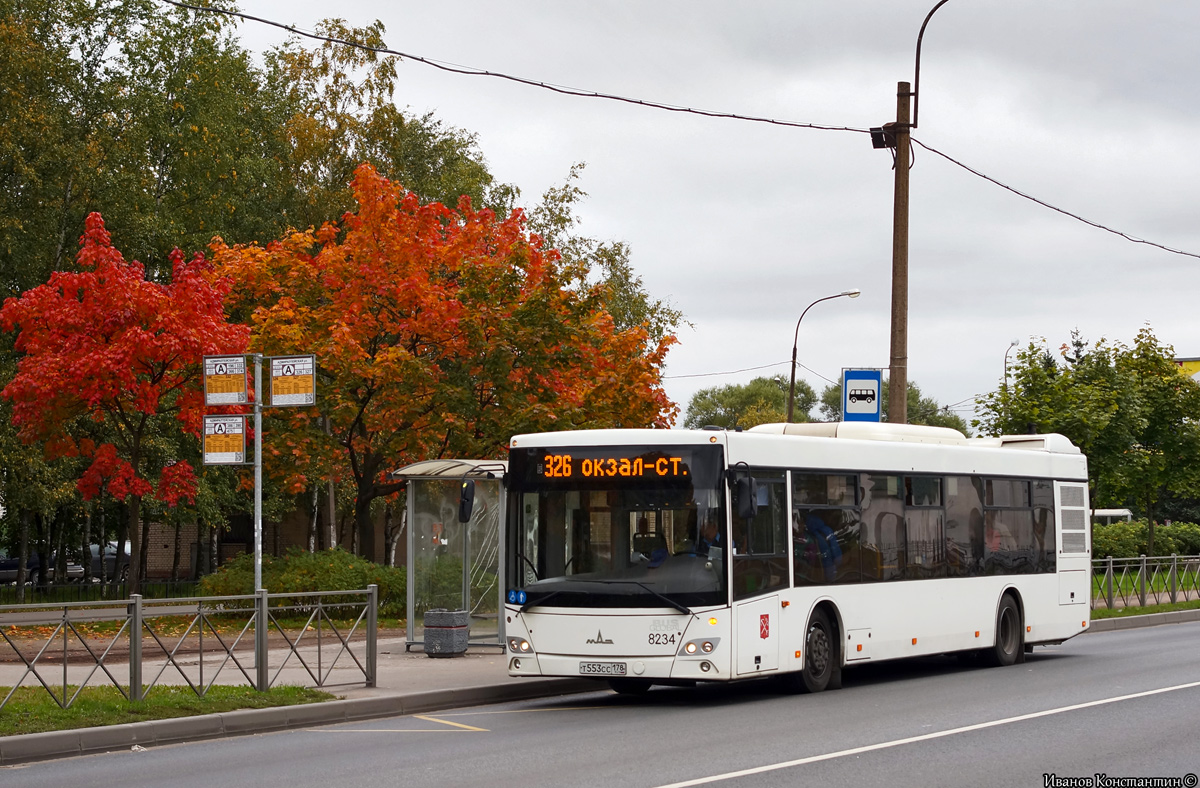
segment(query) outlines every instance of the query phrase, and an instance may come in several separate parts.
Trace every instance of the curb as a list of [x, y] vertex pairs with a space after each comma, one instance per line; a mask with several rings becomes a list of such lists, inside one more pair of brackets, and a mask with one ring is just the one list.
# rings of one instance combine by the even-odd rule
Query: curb
[[302, 705], [240, 710], [222, 713], [70, 730], [16, 735], [0, 737], [0, 766], [57, 758], [128, 749], [136, 745], [146, 747], [224, 737], [264, 733], [297, 728], [403, 715], [494, 703], [541, 698], [597, 691], [601, 685], [594, 679], [533, 679], [521, 682], [332, 701]]
[[1200, 621], [1200, 609], [1175, 611], [1101, 619], [1092, 621], [1089, 626], [1087, 632], [1104, 632], [1138, 628], [1168, 624]]

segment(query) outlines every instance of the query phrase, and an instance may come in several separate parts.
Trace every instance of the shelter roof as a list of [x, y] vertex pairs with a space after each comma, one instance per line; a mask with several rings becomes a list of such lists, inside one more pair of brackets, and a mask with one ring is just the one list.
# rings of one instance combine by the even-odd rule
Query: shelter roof
[[392, 471], [389, 475], [394, 479], [411, 479], [468, 478], [500, 478], [507, 472], [507, 460], [452, 459], [434, 459], [417, 462]]

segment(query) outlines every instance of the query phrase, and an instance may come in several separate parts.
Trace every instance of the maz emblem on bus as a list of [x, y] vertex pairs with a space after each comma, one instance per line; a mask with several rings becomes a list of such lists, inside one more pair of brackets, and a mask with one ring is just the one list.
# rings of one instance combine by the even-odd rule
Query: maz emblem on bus
[[596, 638], [587, 639], [585, 642], [588, 644], [595, 644], [612, 645], [613, 641], [610, 639], [605, 639], [601, 631], [598, 630]]

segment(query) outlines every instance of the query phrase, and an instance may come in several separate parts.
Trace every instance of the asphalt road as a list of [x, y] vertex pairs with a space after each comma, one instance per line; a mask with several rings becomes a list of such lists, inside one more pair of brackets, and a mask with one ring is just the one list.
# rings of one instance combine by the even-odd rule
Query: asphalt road
[[711, 785], [761, 788], [767, 786], [1047, 786], [1047, 773], [1059, 779], [1175, 777], [1191, 788], [1200, 770], [1200, 622], [1086, 635], [1054, 649], [1038, 649], [1025, 664], [1002, 669], [960, 666], [953, 658], [934, 658], [857, 668], [846, 673], [844, 689], [811, 696], [781, 696], [770, 683], [656, 690], [634, 699], [603, 693], [495, 706], [59, 760], [0, 769], [0, 783], [4, 788], [82, 786], [255, 786], [389, 788], [397, 786], [658, 786]]

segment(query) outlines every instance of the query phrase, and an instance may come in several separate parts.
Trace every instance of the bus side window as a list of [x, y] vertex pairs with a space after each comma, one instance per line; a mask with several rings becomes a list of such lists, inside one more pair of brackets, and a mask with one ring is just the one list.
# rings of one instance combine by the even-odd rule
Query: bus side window
[[862, 571], [864, 581], [879, 580], [892, 580], [904, 577], [907, 563], [907, 538], [904, 516], [904, 503], [905, 489], [900, 476], [862, 474], [863, 500], [862, 512], [863, 530], [863, 548]]

